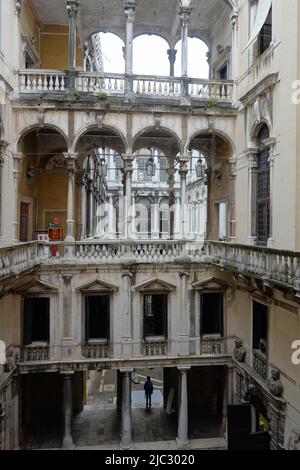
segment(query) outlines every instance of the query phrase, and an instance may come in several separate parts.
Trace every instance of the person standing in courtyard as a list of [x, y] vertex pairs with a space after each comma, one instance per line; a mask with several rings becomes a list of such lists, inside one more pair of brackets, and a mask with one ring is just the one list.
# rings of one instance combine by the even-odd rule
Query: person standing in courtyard
[[150, 376], [147, 376], [147, 380], [144, 385], [145, 396], [146, 400], [146, 409], [150, 409], [151, 407], [151, 396], [153, 393], [153, 384]]

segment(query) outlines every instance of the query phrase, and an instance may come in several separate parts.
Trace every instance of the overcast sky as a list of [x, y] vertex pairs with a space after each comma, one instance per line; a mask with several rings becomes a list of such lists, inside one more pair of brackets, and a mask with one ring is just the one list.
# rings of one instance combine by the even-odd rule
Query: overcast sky
[[[148, 36], [143, 35], [138, 37], [134, 40], [134, 73], [138, 74], [155, 75], [169, 75], [169, 64], [167, 52], [168, 44], [161, 38], [157, 36]], [[105, 72], [120, 73], [124, 73], [124, 61], [122, 48], [124, 45], [120, 38], [110, 33], [101, 33], [101, 41], [104, 58], [104, 64]], [[201, 78], [208, 78], [208, 73], [209, 69], [206, 54], [208, 50], [207, 46], [202, 42], [195, 38], [189, 38], [189, 53], [188, 68], [190, 77]], [[175, 65], [175, 76], [181, 76], [181, 43], [179, 42], [176, 47], [177, 51], [177, 57]]]

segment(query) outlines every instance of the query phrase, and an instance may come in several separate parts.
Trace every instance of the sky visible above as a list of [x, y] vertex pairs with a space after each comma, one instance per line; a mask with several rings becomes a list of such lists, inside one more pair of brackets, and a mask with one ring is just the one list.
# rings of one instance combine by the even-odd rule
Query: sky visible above
[[[142, 35], [134, 39], [134, 55], [133, 62], [134, 68], [133, 70], [135, 74], [154, 75], [169, 76], [170, 68], [167, 52], [169, 47], [166, 41], [159, 36], [151, 35]], [[124, 73], [125, 63], [124, 65], [123, 50], [124, 44], [122, 40], [114, 34], [108, 33], [101, 33], [101, 38], [102, 50], [104, 58], [104, 71], [110, 73]], [[206, 55], [208, 49], [205, 43], [195, 38], [189, 38], [189, 45], [188, 68], [189, 76], [195, 78], [208, 78], [209, 68]], [[181, 42], [179, 41], [176, 46], [177, 52], [177, 56], [175, 66], [175, 76], [181, 76]]]

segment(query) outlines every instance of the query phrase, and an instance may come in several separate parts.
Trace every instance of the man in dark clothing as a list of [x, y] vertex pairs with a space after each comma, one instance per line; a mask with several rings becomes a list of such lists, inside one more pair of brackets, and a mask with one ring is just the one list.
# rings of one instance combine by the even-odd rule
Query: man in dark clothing
[[151, 377], [149, 376], [148, 375], [147, 380], [144, 385], [144, 388], [146, 400], [146, 409], [151, 408], [151, 396], [153, 393], [153, 384], [151, 381]]

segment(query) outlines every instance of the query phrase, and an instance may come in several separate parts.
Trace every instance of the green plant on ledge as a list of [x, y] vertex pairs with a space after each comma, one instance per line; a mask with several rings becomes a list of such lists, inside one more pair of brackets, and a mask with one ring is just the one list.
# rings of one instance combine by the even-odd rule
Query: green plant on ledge
[[79, 100], [81, 96], [81, 93], [79, 91], [75, 91], [73, 94], [74, 98], [77, 100]]
[[108, 98], [108, 97], [107, 93], [103, 92], [100, 92], [96, 94], [96, 96], [99, 101], [106, 102]]
[[218, 102], [218, 100], [214, 98], [210, 98], [207, 102], [208, 107], [213, 108], [214, 106], [215, 108]]
[[39, 99], [42, 100], [46, 95], [46, 93], [45, 92], [41, 92], [39, 95]]

